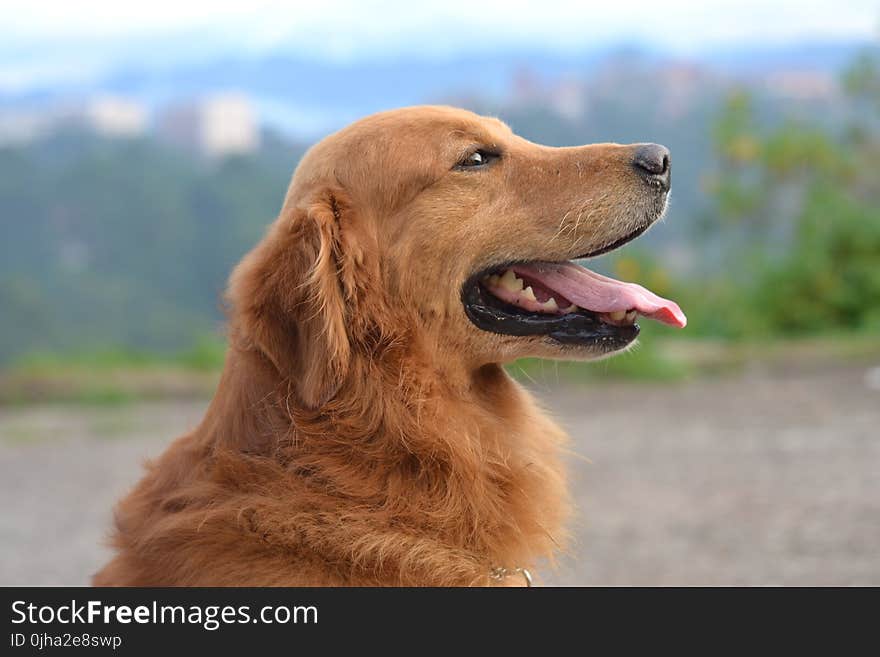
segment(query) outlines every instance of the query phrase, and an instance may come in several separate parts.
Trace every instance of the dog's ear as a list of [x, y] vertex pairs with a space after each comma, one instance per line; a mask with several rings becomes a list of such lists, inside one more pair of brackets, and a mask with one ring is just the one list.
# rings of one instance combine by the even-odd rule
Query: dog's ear
[[347, 328], [346, 302], [351, 296], [343, 276], [352, 272], [345, 264], [340, 232], [342, 213], [351, 211], [338, 192], [324, 191], [303, 204], [288, 202], [262, 242], [244, 258], [232, 274], [229, 291], [236, 332], [262, 353], [289, 384], [303, 405], [313, 409], [322, 406], [338, 391], [349, 365], [351, 348]]

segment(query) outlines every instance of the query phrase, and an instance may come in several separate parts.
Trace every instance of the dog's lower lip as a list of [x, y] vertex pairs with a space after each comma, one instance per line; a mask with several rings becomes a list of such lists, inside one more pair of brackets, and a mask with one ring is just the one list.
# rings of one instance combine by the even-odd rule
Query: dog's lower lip
[[479, 278], [472, 278], [466, 285], [461, 296], [465, 311], [472, 323], [482, 330], [502, 335], [522, 337], [545, 337], [559, 344], [584, 347], [593, 347], [604, 353], [620, 350], [635, 340], [641, 330], [637, 323], [619, 326], [601, 321], [596, 313], [581, 309], [576, 312], [559, 315], [533, 313], [508, 305], [487, 291], [480, 283]]

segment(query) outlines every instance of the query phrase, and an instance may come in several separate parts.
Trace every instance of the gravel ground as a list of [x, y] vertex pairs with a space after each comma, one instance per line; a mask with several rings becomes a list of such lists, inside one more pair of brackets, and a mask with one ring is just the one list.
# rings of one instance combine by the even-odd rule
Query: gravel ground
[[[851, 368], [808, 374], [763, 374], [674, 385], [618, 384], [571, 387], [536, 385], [536, 392], [570, 431], [574, 453], [570, 461], [572, 485], [578, 506], [574, 543], [555, 572], [546, 567], [540, 574], [544, 583], [592, 585], [880, 584], [880, 377], [875, 369]], [[167, 402], [100, 408], [57, 406], [0, 408], [0, 489], [4, 510], [0, 520], [0, 585], [86, 585], [90, 575], [109, 555], [103, 543], [114, 501], [138, 478], [142, 459], [158, 454], [170, 439], [197, 424], [205, 402]]]

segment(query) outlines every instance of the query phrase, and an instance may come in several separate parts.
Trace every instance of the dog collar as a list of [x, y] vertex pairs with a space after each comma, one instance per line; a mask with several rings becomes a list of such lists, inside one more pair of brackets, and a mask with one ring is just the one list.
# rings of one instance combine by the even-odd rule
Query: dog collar
[[495, 567], [490, 570], [489, 577], [496, 582], [500, 582], [507, 578], [521, 575], [525, 581], [527, 587], [533, 587], [533, 579], [528, 569], [520, 567], [509, 569], [505, 567]]

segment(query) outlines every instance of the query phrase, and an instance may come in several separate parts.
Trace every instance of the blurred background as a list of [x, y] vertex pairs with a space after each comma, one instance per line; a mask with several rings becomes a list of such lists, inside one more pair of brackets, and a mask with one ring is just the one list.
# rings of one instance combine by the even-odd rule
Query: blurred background
[[105, 558], [112, 503], [138, 478], [141, 462], [198, 422], [219, 375], [224, 351], [222, 293], [229, 271], [275, 217], [296, 162], [310, 144], [364, 114], [410, 104], [447, 103], [498, 116], [526, 138], [554, 146], [604, 141], [664, 143], [673, 153], [673, 187], [668, 218], [639, 241], [595, 262], [594, 267], [677, 300], [690, 317], [687, 330], [645, 325], [640, 349], [607, 362], [583, 366], [524, 360], [509, 369], [540, 396], [573, 436], [571, 470], [578, 507], [574, 542], [556, 569], [542, 572], [544, 582], [563, 584], [880, 584], [880, 5], [876, 2], [754, 1], [580, 2], [320, 2], [57, 2], [0, 0], [0, 491], [0, 584], [81, 584]]

